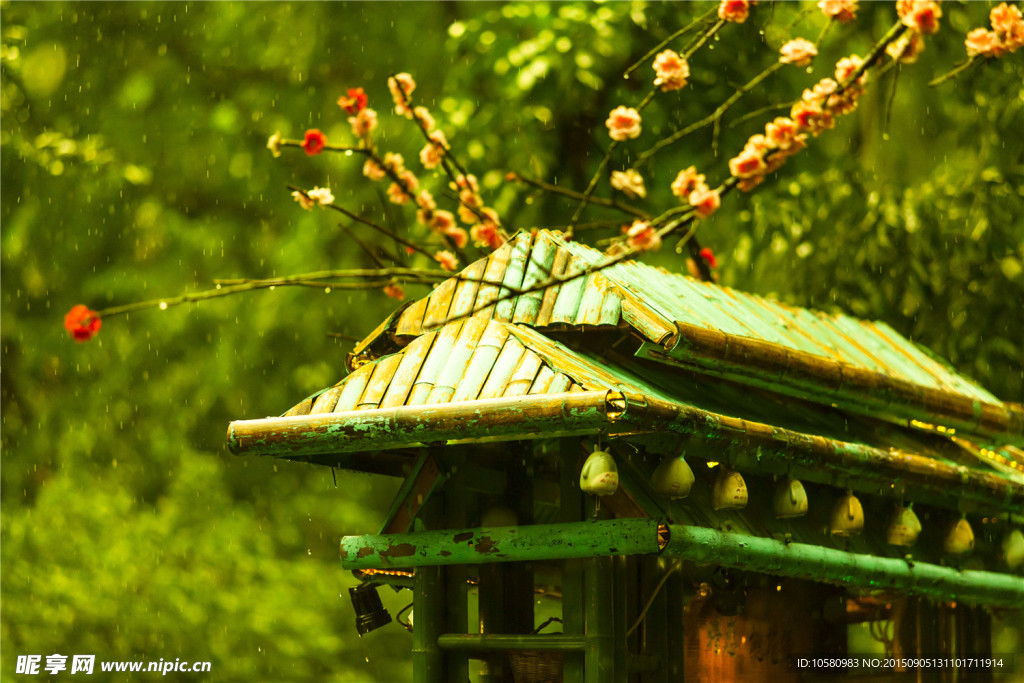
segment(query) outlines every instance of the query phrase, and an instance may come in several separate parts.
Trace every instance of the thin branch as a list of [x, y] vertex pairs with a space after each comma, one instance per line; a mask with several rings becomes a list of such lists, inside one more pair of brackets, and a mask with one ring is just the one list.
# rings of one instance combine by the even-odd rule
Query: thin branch
[[[371, 247], [359, 238], [352, 229], [342, 224], [340, 226], [346, 233], [370, 258], [379, 268], [386, 268], [384, 264]], [[378, 246], [378, 248], [384, 256], [388, 258], [393, 263], [399, 266], [403, 265], [401, 261], [397, 256]]]
[[[580, 223], [575, 226], [575, 231], [597, 230], [601, 229], [620, 228], [624, 223], [620, 220], [605, 220], [603, 221], [595, 221], [584, 223]], [[559, 230], [565, 226], [550, 226], [539, 228], [546, 230]]]
[[[357, 222], [372, 228], [377, 231], [389, 237], [403, 245], [427, 256], [433, 261], [434, 257], [432, 253], [420, 246], [399, 236], [390, 230], [384, 227], [354, 213], [336, 204], [332, 203], [323, 206], [339, 212], [351, 219]], [[308, 197], [308, 193], [303, 189], [289, 184], [286, 186], [289, 190], [296, 191]]]
[[334, 283], [310, 280], [295, 281], [291, 278], [277, 278], [273, 279], [244, 281], [228, 286], [218, 286], [216, 289], [158, 299], [144, 301], [103, 309], [96, 313], [97, 317], [104, 318], [154, 308], [165, 310], [171, 307], [187, 303], [195, 303], [206, 300], [224, 297], [247, 291], [275, 288], [279, 286], [298, 286], [345, 290], [360, 289], [378, 289], [391, 284], [397, 284], [400, 280], [393, 278], [387, 280], [345, 283]]
[[772, 111], [778, 110], [791, 109], [791, 107], [801, 100], [795, 100], [790, 102], [766, 106], [745, 114], [730, 122], [729, 127], [732, 128], [750, 119]]
[[[621, 140], [613, 140], [609, 146], [596, 171], [592, 177], [569, 223], [566, 235], [568, 239], [572, 239], [573, 229], [589, 202], [598, 182], [611, 159], [615, 149], [619, 146]], [[638, 113], [642, 112], [653, 99], [658, 90], [656, 85], [647, 94], [636, 107]]]
[[653, 156], [666, 147], [676, 142], [682, 138], [712, 123], [717, 123], [729, 108], [766, 78], [784, 65], [777, 61], [771, 65], [744, 85], [735, 90], [715, 111], [702, 119], [682, 129], [663, 139], [641, 154], [634, 164], [634, 168], [639, 168], [646, 164]]
[[628, 79], [633, 72], [654, 56], [660, 51], [678, 38], [689, 32], [705, 21], [709, 17], [717, 11], [717, 5], [713, 7], [686, 26], [676, 31], [642, 56], [639, 60], [627, 68], [623, 74], [623, 79]]
[[356, 279], [377, 278], [399, 278], [418, 279], [427, 281], [442, 280], [452, 276], [445, 270], [395, 267], [395, 268], [329, 270], [296, 275], [257, 279], [247, 278], [215, 279], [214, 283], [218, 285], [236, 285], [246, 283], [262, 283], [270, 285], [277, 284], [288, 285], [314, 280]]
[[[347, 146], [325, 145], [322, 149], [323, 151], [338, 152], [342, 152], [348, 155], [355, 153], [366, 155], [372, 155], [372, 150], [366, 147], [358, 146]], [[298, 147], [304, 149], [304, 141], [281, 139], [279, 145], [282, 147]]]
[[[539, 179], [530, 178], [519, 174], [513, 174], [513, 179], [545, 191], [575, 199], [582, 199], [584, 195], [580, 192], [549, 183]], [[649, 218], [649, 214], [642, 210], [626, 204], [618, 200], [592, 196], [589, 201], [592, 204], [613, 208], [625, 213], [644, 219]]]
[[848, 78], [845, 84], [840, 83], [834, 94], [837, 96], [841, 95], [853, 84], [857, 82], [861, 75], [871, 68], [883, 53], [888, 45], [896, 40], [907, 30], [907, 26], [903, 25], [901, 21], [897, 21], [878, 42], [863, 62]]
[[934, 79], [928, 83], [928, 87], [934, 87], [954, 78], [963, 72], [982, 61], [978, 56], [973, 56], [965, 62], [957, 66], [949, 72], [941, 76]]
[[711, 26], [706, 32], [696, 38], [684, 51], [682, 55], [684, 59], [688, 60], [709, 40], [725, 25], [726, 21], [720, 18], [716, 23]]
[[361, 338], [343, 333], [337, 332], [330, 332], [326, 333], [327, 338], [337, 339], [341, 340], [348, 341], [358, 342], [362, 340]]

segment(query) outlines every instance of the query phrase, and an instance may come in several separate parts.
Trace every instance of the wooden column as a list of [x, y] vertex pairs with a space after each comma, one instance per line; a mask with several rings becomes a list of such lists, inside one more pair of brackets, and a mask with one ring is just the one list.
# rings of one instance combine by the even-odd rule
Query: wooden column
[[[415, 683], [444, 683], [447, 679], [444, 654], [438, 645], [437, 639], [444, 632], [446, 611], [444, 583], [444, 568], [439, 566], [416, 567], [414, 583], [414, 622], [412, 655], [414, 679]], [[419, 515], [425, 525], [434, 526], [441, 522], [442, 502], [439, 497], [434, 497], [425, 504]]]
[[[583, 495], [579, 487], [578, 464], [580, 447], [577, 439], [563, 439], [560, 444], [560, 517], [562, 522], [578, 522], [582, 520], [584, 511]], [[563, 632], [568, 635], [581, 635], [585, 632], [584, 609], [584, 560], [576, 559], [570, 559], [562, 561], [562, 581], [561, 579]], [[564, 683], [584, 683], [584, 658], [575, 653], [566, 653], [563, 666], [564, 676]]]

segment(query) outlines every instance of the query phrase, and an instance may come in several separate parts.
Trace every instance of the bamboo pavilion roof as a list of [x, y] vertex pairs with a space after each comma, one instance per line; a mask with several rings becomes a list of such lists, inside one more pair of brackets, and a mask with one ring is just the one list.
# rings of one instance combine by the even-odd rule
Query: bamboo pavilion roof
[[[316, 454], [377, 451], [448, 441], [511, 440], [561, 434], [674, 432], [721, 440], [750, 451], [779, 449], [878, 484], [900, 478], [905, 485], [949, 486], [948, 497], [963, 495], [1021, 512], [1024, 506], [1024, 413], [1020, 406], [1003, 402], [884, 324], [797, 308], [629, 260], [595, 271], [605, 257], [597, 250], [564, 240], [554, 231], [521, 232], [500, 249], [437, 286], [430, 295], [396, 311], [353, 349], [346, 362], [351, 372], [338, 383], [302, 401], [279, 418], [234, 422], [229, 433], [233, 451], [315, 459]], [[540, 283], [590, 269], [587, 275], [544, 287]]]

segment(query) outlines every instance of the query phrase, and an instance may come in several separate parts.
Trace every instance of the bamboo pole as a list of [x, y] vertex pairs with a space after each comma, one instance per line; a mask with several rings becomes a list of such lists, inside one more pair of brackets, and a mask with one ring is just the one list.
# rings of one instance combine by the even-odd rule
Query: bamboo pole
[[415, 577], [414, 612], [416, 616], [412, 651], [414, 680], [418, 683], [441, 683], [445, 680], [443, 655], [437, 641], [442, 629], [445, 608], [443, 585], [440, 566], [425, 566], [417, 569]]
[[587, 637], [580, 635], [546, 634], [460, 634], [450, 633], [439, 636], [438, 644], [441, 649], [463, 652], [490, 652], [516, 650], [581, 652], [587, 648]]
[[[342, 539], [342, 564], [345, 569], [402, 567], [495, 562], [514, 562], [588, 557], [585, 583], [587, 636], [606, 627], [604, 607], [611, 608], [611, 565], [593, 565], [594, 558], [624, 554], [648, 554], [657, 552], [657, 520], [644, 518], [485, 529], [431, 531], [385, 536], [352, 536]], [[693, 526], [669, 525], [669, 540], [661, 554], [694, 562], [826, 583], [874, 589], [895, 589], [937, 600], [1020, 607], [1024, 607], [1024, 578], [1002, 573], [956, 569], [932, 564], [854, 553], [809, 544], [793, 543]]]
[[613, 588], [613, 557], [591, 557], [586, 561], [585, 580], [586, 605], [585, 610], [585, 627], [588, 643], [585, 653], [584, 677], [585, 683], [611, 683], [615, 677], [615, 656]]
[[871, 416], [883, 415], [899, 419], [914, 419], [961, 431], [1000, 439], [1017, 445], [1024, 444], [1024, 411], [1015, 409], [1012, 405], [987, 403], [970, 397], [918, 384], [869, 369], [761, 340], [722, 332], [697, 325], [676, 321], [677, 335], [662, 346], [645, 343], [638, 353], [643, 357], [692, 368], [747, 382], [781, 393], [828, 404], [839, 398], [853, 410]]
[[342, 567], [346, 569], [375, 568], [397, 568], [436, 565], [467, 564], [485, 564], [512, 561], [549, 560], [657, 552], [657, 541], [649, 519], [621, 519], [615, 520], [453, 530], [424, 531], [415, 533], [368, 536], [345, 536], [341, 542]]
[[[567, 523], [577, 523], [583, 519], [584, 507], [584, 495], [579, 486], [578, 470], [581, 464], [581, 450], [578, 441], [574, 439], [561, 439], [559, 443], [560, 519]], [[564, 633], [568, 635], [581, 635], [585, 634], [584, 605], [584, 560], [569, 559], [562, 562], [562, 575], [561, 586], [562, 594], [561, 605]], [[563, 657], [563, 683], [584, 683], [584, 658], [582, 654]]]
[[1012, 575], [980, 571], [959, 571], [953, 568], [936, 565], [848, 552], [820, 546], [795, 543], [786, 544], [772, 539], [718, 531], [695, 526], [669, 525], [669, 542], [662, 553], [667, 556], [681, 558], [701, 564], [710, 564], [806, 580], [876, 589], [896, 589], [943, 601], [952, 600], [1024, 608], [1024, 578]]
[[[799, 478], [830, 484], [836, 472], [846, 476], [849, 488], [870, 494], [887, 493], [916, 501], [969, 510], [1024, 512], [1024, 487], [992, 472], [955, 466], [926, 456], [895, 449], [888, 450], [774, 427], [647, 396], [608, 391], [524, 396], [452, 403], [231, 422], [228, 432], [229, 447], [235, 454], [257, 454], [306, 459], [311, 455], [416, 447], [421, 444], [480, 438], [514, 440], [601, 432], [607, 436], [640, 431], [673, 432], [742, 447], [758, 457], [737, 467], [742, 471], [776, 472], [789, 469]], [[904, 488], [896, 490], [889, 485], [899, 480]]]

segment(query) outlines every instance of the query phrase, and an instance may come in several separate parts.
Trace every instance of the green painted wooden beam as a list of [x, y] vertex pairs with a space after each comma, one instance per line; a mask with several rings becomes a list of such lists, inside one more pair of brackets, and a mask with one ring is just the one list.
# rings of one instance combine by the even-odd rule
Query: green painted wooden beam
[[458, 564], [483, 564], [511, 561], [550, 560], [657, 552], [657, 540], [649, 519], [622, 519], [615, 520], [453, 530], [436, 530], [402, 534], [344, 537], [341, 542], [342, 566], [347, 569], [376, 568], [395, 568]]
[[[669, 541], [661, 554], [705, 564], [868, 589], [892, 589], [933, 599], [1024, 608], [1024, 577], [981, 571], [961, 571], [948, 567], [855, 553], [820, 546], [792, 543], [692, 526], [669, 525]], [[383, 536], [350, 536], [342, 539], [342, 564], [346, 569], [402, 567], [564, 559], [657, 552], [657, 521], [644, 518], [483, 529], [443, 530]]]

